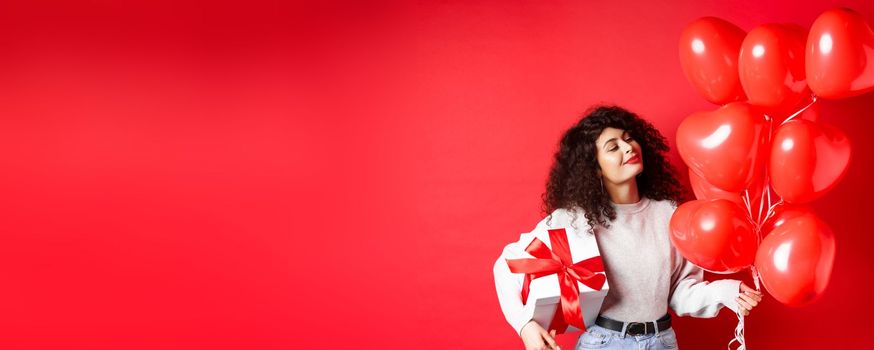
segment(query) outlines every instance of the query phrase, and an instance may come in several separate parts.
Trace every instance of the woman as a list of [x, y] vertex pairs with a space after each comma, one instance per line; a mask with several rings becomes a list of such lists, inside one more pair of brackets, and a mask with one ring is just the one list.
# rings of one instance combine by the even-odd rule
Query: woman
[[502, 310], [507, 320], [521, 337], [526, 349], [557, 348], [554, 331], [549, 333], [524, 312], [520, 293], [523, 275], [510, 273], [505, 259], [531, 258], [524, 250], [535, 237], [545, 238], [547, 229], [565, 228], [569, 235], [594, 235], [604, 263], [609, 290], [603, 302], [597, 321], [580, 336], [575, 348], [624, 349], [677, 349], [675, 333], [670, 325], [669, 306], [679, 316], [714, 317], [723, 306], [745, 315], [761, 301], [761, 294], [738, 280], [704, 281], [702, 269], [684, 259], [670, 242], [668, 221], [682, 198], [682, 189], [676, 177], [676, 172], [664, 156], [670, 150], [665, 139], [651, 124], [625, 109], [613, 106], [595, 107], [562, 137], [549, 176], [543, 199], [544, 213], [550, 213], [532, 232], [523, 234], [519, 241], [506, 246], [494, 266], [496, 285]]

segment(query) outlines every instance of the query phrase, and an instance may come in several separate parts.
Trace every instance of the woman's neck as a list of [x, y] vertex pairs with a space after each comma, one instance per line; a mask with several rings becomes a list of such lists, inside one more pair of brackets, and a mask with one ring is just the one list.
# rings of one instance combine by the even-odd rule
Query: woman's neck
[[640, 200], [636, 178], [633, 178], [626, 182], [618, 184], [612, 184], [608, 182], [605, 183], [606, 189], [612, 202], [616, 204], [631, 204], [639, 202]]

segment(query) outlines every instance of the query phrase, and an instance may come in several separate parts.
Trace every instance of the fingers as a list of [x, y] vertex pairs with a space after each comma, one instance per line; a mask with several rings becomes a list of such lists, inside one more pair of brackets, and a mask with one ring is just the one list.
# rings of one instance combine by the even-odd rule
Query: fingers
[[761, 302], [763, 296], [760, 292], [756, 293], [752, 292], [744, 292], [740, 294], [743, 295], [745, 295], [757, 301], [757, 302]]
[[741, 294], [738, 296], [750, 306], [749, 310], [750, 309], [754, 308], [758, 304], [758, 300], [755, 298], [745, 294]]
[[541, 334], [543, 338], [546, 342], [550, 349], [557, 349], [557, 344], [554, 339], [554, 337], [556, 332], [557, 331], [553, 330], [549, 332], [543, 331]]
[[745, 316], [749, 315], [749, 310], [750, 312], [751, 307], [741, 299], [737, 297], [736, 302], [738, 304], [738, 308], [737, 313], [741, 314]]
[[761, 296], [761, 292], [754, 289], [748, 286], [744, 283], [741, 283], [740, 287], [740, 291], [743, 293], [750, 293], [755, 294]]
[[521, 330], [520, 335], [527, 350], [548, 350], [549, 346], [545, 343], [544, 336], [548, 333], [538, 324], [533, 320], [525, 324]]
[[736, 301], [741, 309], [742, 309], [746, 312], [747, 312], [753, 308], [752, 306], [742, 299], [741, 298], [737, 298]]
[[739, 308], [739, 312], [745, 316], [749, 315], [749, 313], [762, 299], [762, 293], [750, 287], [743, 283], [741, 283], [740, 288], [740, 292], [736, 300], [738, 304]]
[[[550, 333], [551, 338], [554, 340], [556, 335], [556, 330], [552, 330]], [[560, 350], [560, 347], [559, 347], [556, 342], [555, 345], [552, 345], [554, 350]]]

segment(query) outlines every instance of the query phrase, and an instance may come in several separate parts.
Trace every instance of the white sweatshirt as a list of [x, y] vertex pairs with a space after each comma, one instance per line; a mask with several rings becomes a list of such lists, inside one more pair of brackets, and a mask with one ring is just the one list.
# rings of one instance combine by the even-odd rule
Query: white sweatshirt
[[[682, 257], [670, 241], [669, 230], [669, 221], [676, 207], [671, 201], [656, 201], [643, 197], [639, 202], [631, 204], [612, 204], [618, 214], [608, 230], [599, 225], [595, 227], [595, 237], [603, 259], [610, 288], [602, 306], [600, 314], [612, 319], [628, 322], [653, 321], [664, 315], [669, 305], [678, 316], [714, 317], [724, 305], [736, 312], [739, 308], [735, 300], [739, 295], [740, 281], [727, 279], [710, 282], [703, 280], [703, 270]], [[519, 335], [522, 327], [534, 317], [522, 307], [521, 291], [524, 274], [515, 274], [510, 272], [506, 259], [534, 258], [524, 250], [535, 237], [548, 243], [548, 229], [566, 228], [568, 234], [588, 235], [588, 225], [582, 211], [578, 209], [572, 226], [572, 214], [569, 210], [559, 209], [543, 219], [530, 233], [523, 233], [518, 241], [507, 245], [495, 263], [493, 270], [499, 302], [506, 320]], [[569, 243], [588, 241], [592, 240], [569, 240]], [[583, 258], [574, 257], [574, 263]]]

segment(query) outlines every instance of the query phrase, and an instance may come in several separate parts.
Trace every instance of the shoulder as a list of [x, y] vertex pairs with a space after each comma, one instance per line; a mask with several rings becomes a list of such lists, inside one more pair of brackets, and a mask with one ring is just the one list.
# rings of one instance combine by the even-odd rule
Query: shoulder
[[669, 199], [665, 199], [661, 200], [651, 200], [651, 203], [656, 209], [661, 210], [673, 211], [676, 210], [679, 205], [679, 203]]
[[571, 230], [578, 234], [584, 234], [589, 230], [589, 226], [585, 217], [585, 213], [583, 209], [570, 209], [560, 208], [555, 210], [541, 220], [537, 227], [545, 230], [552, 229], [563, 228]]
[[665, 217], [670, 218], [676, 210], [678, 208], [679, 204], [669, 199], [662, 200], [651, 200], [650, 206], [648, 211], [653, 215], [659, 217]]

